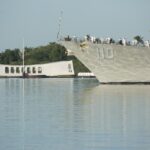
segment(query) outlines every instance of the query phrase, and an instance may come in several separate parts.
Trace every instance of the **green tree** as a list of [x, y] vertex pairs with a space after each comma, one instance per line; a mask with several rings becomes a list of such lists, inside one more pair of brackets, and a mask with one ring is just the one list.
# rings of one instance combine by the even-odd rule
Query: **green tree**
[[143, 37], [139, 35], [138, 35], [134, 37], [135, 41], [136, 39], [139, 45], [140, 43], [143, 44]]
[[73, 61], [74, 69], [76, 75], [80, 72], [90, 72], [90, 71], [86, 66], [85, 67], [83, 63], [78, 60], [75, 56], [68, 56], [67, 60], [72, 60]]
[[6, 49], [5, 51], [0, 54], [0, 63], [3, 64], [16, 64], [20, 61], [21, 61], [20, 49], [19, 51], [19, 49], [9, 50], [11, 49]]
[[44, 46], [42, 46], [34, 48], [25, 48], [25, 64], [33, 64], [46, 63], [50, 62], [59, 61], [66, 60], [67, 56], [66, 49], [62, 46], [58, 44], [54, 43], [49, 43], [48, 45]]

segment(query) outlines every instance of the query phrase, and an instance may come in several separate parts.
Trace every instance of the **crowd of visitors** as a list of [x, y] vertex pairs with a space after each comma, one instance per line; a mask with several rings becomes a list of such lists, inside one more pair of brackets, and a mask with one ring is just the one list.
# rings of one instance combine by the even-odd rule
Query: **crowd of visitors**
[[120, 38], [120, 39], [116, 41], [112, 38], [111, 37], [103, 38], [98, 38], [93, 36], [87, 35], [85, 36], [83, 37], [85, 38], [79, 38], [75, 36], [72, 37], [68, 36], [63, 39], [66, 41], [72, 41], [79, 42], [77, 41], [83, 42], [88, 41], [86, 42], [91, 42], [97, 44], [114, 44], [126, 46], [128, 45], [129, 46], [141, 46], [150, 47], [150, 42], [149, 40], [143, 41], [142, 38], [139, 42], [135, 37], [132, 41], [130, 41], [125, 38]]

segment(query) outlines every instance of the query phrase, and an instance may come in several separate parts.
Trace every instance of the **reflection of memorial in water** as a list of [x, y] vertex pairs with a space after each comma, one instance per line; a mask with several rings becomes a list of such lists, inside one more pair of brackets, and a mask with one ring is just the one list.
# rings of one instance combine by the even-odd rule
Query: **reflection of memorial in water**
[[[0, 131], [1, 135], [0, 140], [6, 141], [0, 144], [0, 149], [7, 149], [8, 146], [15, 150], [19, 150], [25, 148], [41, 150], [45, 145], [44, 149], [47, 150], [51, 149], [90, 150], [101, 149], [99, 150], [113, 149], [134, 150], [149, 149], [150, 129], [149, 130], [150, 120], [149, 116], [150, 112], [150, 104], [149, 100], [150, 96], [149, 92], [150, 86], [148, 85], [103, 85], [97, 86], [97, 81], [94, 79], [56, 79], [4, 79], [0, 80], [1, 102], [0, 108], [1, 112], [0, 117], [1, 118]], [[24, 103], [22, 98], [23, 94], [23, 82], [24, 80]]]

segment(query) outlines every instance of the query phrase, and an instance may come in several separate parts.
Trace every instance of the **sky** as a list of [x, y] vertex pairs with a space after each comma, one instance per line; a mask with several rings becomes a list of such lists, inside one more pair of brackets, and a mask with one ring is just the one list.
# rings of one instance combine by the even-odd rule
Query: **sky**
[[150, 40], [150, 0], [0, 0], [0, 51], [7, 49], [22, 48], [23, 38], [25, 42], [25, 46], [30, 47], [35, 47], [48, 44], [50, 42], [57, 42], [57, 35], [59, 28], [59, 19], [62, 15], [61, 32], [62, 36], [68, 36], [66, 35], [82, 37], [88, 34], [98, 37], [111, 37], [117, 40], [120, 38], [124, 37], [130, 40], [136, 35], [140, 35], [146, 40]]

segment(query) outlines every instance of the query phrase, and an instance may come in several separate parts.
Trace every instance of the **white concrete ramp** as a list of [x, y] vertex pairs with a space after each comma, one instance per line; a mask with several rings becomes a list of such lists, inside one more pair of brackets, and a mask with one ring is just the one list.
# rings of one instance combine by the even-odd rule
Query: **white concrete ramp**
[[125, 46], [113, 44], [101, 44], [85, 43], [83, 44], [71, 41], [62, 41], [61, 44], [65, 46], [67, 49], [71, 50], [76, 57], [87, 67], [91, 70], [99, 81], [103, 83], [123, 83], [121, 82], [129, 83], [150, 82], [150, 48], [146, 47], [129, 46]]

